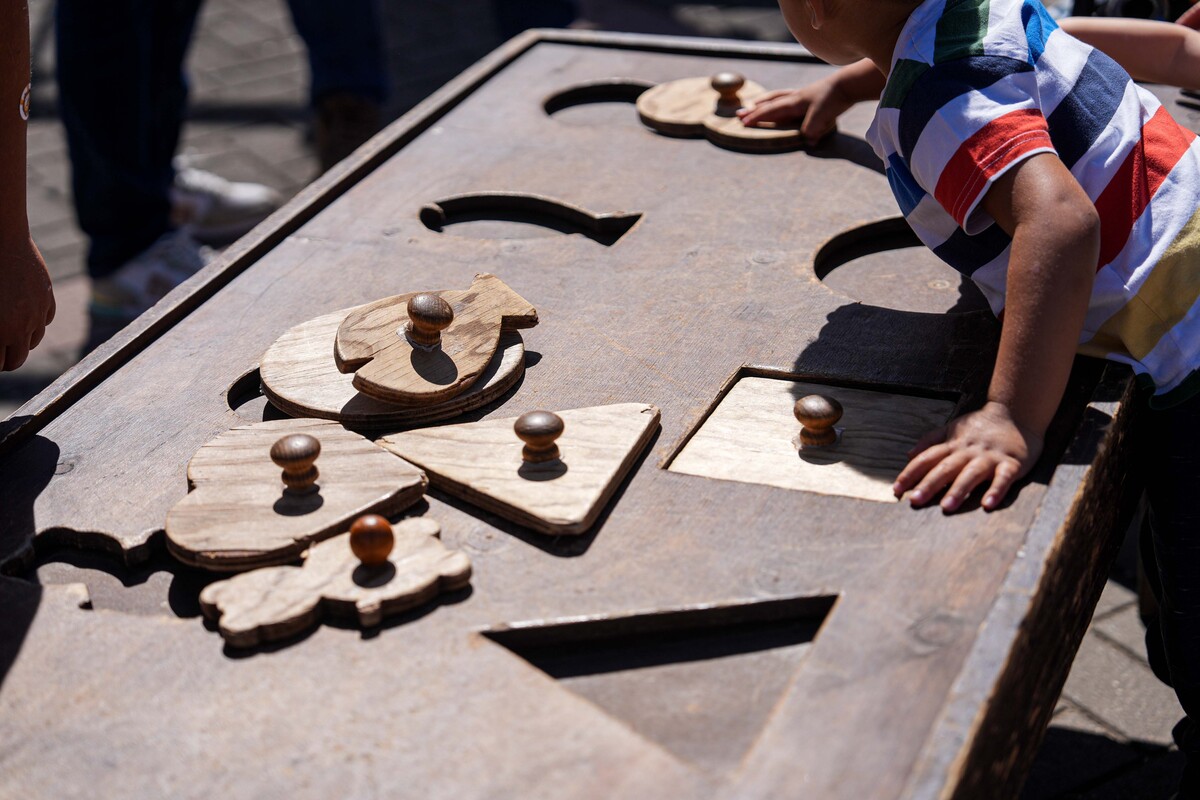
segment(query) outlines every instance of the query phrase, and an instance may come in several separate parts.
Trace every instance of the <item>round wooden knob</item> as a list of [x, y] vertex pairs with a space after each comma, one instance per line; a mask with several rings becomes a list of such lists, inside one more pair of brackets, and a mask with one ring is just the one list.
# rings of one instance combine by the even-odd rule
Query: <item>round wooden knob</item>
[[394, 545], [394, 535], [391, 525], [384, 517], [373, 514], [359, 516], [351, 525], [349, 542], [352, 553], [366, 566], [378, 566], [386, 563]]
[[407, 303], [407, 313], [410, 321], [407, 328], [408, 336], [414, 343], [426, 347], [432, 347], [440, 344], [442, 331], [449, 327], [454, 318], [453, 310], [449, 303], [439, 295], [426, 293], [414, 295]]
[[713, 76], [711, 80], [711, 87], [718, 92], [720, 97], [719, 102], [724, 105], [740, 105], [738, 94], [745, 84], [745, 78], [740, 74], [732, 72], [722, 72]]
[[316, 481], [320, 474], [314, 463], [321, 451], [320, 442], [313, 436], [306, 434], [291, 434], [276, 441], [270, 451], [271, 460], [283, 469], [282, 480], [289, 492], [296, 494], [307, 494], [317, 491]]
[[556, 441], [564, 430], [563, 420], [558, 415], [548, 411], [539, 410], [526, 413], [517, 419], [514, 425], [515, 434], [525, 443], [522, 453], [523, 461], [537, 463], [559, 459], [560, 453]]
[[821, 395], [809, 395], [796, 400], [794, 407], [794, 416], [803, 425], [800, 435], [801, 445], [821, 447], [833, 445], [837, 440], [837, 434], [834, 427], [843, 415], [843, 409], [840, 403], [833, 398]]

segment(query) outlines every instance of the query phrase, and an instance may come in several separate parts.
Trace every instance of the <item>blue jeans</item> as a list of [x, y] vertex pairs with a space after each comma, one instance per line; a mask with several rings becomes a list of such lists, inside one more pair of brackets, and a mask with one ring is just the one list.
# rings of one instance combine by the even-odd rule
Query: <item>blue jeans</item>
[[[57, 7], [57, 71], [60, 113], [65, 127], [72, 168], [72, 186], [78, 223], [91, 240], [86, 264], [92, 278], [102, 278], [145, 249], [170, 228], [169, 190], [175, 176], [172, 164], [186, 110], [188, 90], [183, 64], [201, 0], [59, 0]], [[309, 51], [313, 100], [328, 92], [347, 91], [382, 103], [388, 90], [377, 0], [289, 0], [294, 22]]]

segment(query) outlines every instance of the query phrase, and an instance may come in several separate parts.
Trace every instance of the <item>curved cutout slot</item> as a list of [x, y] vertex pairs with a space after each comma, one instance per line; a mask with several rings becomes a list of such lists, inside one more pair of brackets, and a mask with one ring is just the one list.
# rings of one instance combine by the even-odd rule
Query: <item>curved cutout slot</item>
[[870, 305], [898, 310], [925, 313], [962, 313], [988, 310], [987, 300], [970, 279], [952, 269], [926, 248], [903, 218], [897, 217], [868, 224], [842, 233], [832, 238], [819, 250], [814, 259], [814, 271], [820, 280], [834, 290]]
[[245, 421], [255, 422], [289, 418], [269, 402], [262, 391], [260, 370], [257, 366], [241, 376], [230, 385], [226, 394], [227, 407]]
[[420, 221], [431, 231], [444, 232], [446, 227], [466, 223], [485, 223], [463, 231], [466, 236], [474, 234], [476, 238], [531, 238], [553, 232], [568, 234], [581, 234], [605, 246], [611, 246], [621, 239], [642, 217], [641, 213], [598, 214], [545, 196], [516, 193], [474, 193], [452, 197], [424, 206], [419, 213]]
[[552, 116], [561, 111], [576, 106], [609, 103], [633, 104], [644, 91], [654, 87], [653, 83], [639, 80], [615, 78], [587, 82], [573, 86], [550, 95], [543, 101], [543, 108], [546, 114]]

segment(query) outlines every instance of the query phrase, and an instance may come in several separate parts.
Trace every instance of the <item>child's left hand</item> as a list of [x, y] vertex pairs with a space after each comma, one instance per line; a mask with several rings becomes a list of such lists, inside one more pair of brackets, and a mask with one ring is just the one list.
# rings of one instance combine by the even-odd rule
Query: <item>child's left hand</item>
[[898, 497], [915, 486], [909, 501], [914, 507], [926, 504], [944, 488], [949, 486], [940, 504], [944, 512], [956, 511], [976, 487], [988, 481], [991, 485], [981, 502], [985, 511], [997, 508], [1014, 482], [1027, 474], [1043, 450], [1043, 438], [1020, 428], [1013, 420], [1007, 407], [1001, 403], [989, 402], [979, 410], [954, 419], [944, 427], [924, 436], [908, 454], [911, 460], [898, 477], [893, 488]]

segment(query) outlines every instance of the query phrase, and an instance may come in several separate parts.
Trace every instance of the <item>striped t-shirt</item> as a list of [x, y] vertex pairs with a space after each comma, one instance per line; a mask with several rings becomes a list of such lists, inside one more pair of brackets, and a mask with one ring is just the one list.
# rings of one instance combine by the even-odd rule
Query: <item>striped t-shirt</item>
[[1152, 94], [1138, 87], [1115, 61], [1057, 28], [1039, 0], [926, 0], [910, 16], [899, 38], [888, 80], [868, 137], [885, 164], [889, 182], [909, 224], [934, 254], [975, 281], [998, 316], [1003, 310], [1011, 238], [978, 206], [993, 182], [1009, 168], [1035, 153], [1056, 152], [1096, 205], [1101, 221], [1100, 257], [1079, 351], [1130, 364], [1141, 380], [1154, 384], [1153, 406], [1170, 406], [1200, 392], [1200, 144], [1195, 134], [1178, 125]]

